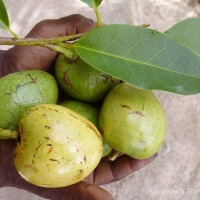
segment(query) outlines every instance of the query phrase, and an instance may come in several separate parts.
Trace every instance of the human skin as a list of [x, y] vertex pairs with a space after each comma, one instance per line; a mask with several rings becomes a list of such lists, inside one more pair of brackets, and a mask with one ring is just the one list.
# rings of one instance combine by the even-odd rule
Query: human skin
[[[94, 171], [83, 181], [68, 187], [51, 189], [44, 188], [35, 186], [22, 179], [16, 170], [13, 163], [13, 153], [17, 143], [13, 140], [0, 140], [0, 187], [10, 186], [28, 191], [42, 197], [53, 200], [111, 200], [114, 198], [107, 192], [98, 186], [101, 185], [119, 180], [140, 169], [154, 160], [157, 155], [145, 160], [137, 160], [124, 155], [114, 161], [110, 161], [103, 159]], [[45, 70], [46, 71], [50, 69], [56, 58], [57, 53], [43, 47], [34, 47], [16, 46], [6, 51], [0, 51], [0, 77], [13, 72], [31, 69]], [[29, 33], [26, 37], [33, 38], [39, 38], [43, 37], [45, 38], [56, 37], [85, 32], [95, 27], [95, 23], [91, 20], [77, 14], [54, 20], [45, 20], [38, 23]]]

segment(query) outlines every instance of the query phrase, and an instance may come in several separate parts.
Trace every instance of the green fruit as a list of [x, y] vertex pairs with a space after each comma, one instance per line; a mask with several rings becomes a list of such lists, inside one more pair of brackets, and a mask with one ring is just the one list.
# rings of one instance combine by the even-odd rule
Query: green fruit
[[108, 145], [103, 139], [103, 153], [102, 158], [107, 156], [111, 153], [112, 149], [110, 145]]
[[60, 103], [60, 105], [70, 109], [74, 111], [83, 116], [91, 122], [97, 127], [98, 119], [99, 112], [97, 108], [92, 105], [91, 105], [87, 103], [76, 100], [66, 100], [68, 101], [64, 101]]
[[33, 184], [39, 186], [52, 188], [59, 187], [64, 187], [81, 181], [93, 171], [100, 161], [102, 154], [103, 148], [101, 135], [93, 124], [80, 115], [62, 106], [49, 104], [45, 104], [41, 105], [38, 105], [29, 109], [23, 116], [20, 121], [20, 125], [19, 126], [21, 139], [15, 150], [14, 159], [14, 164], [18, 172], [24, 179]]
[[63, 54], [60, 54], [57, 59], [55, 67], [55, 75], [59, 84], [64, 91], [70, 96], [76, 99], [83, 101], [92, 102], [96, 102], [102, 100], [105, 96], [114, 86], [120, 82], [119, 80], [108, 75], [102, 72], [101, 72], [90, 66], [81, 59], [79, 58], [70, 64]]
[[99, 129], [102, 134], [104, 139], [111, 147], [117, 151], [121, 152], [130, 156], [137, 159], [145, 159], [150, 157], [156, 153], [160, 148], [163, 143], [165, 138], [166, 126], [166, 122], [164, 113], [163, 109], [154, 95], [151, 91], [143, 90], [135, 88], [125, 83], [122, 83], [117, 86], [111, 90], [111, 91], [107, 96], [104, 101], [102, 107], [100, 111], [99, 122]]
[[[75, 100], [69, 100], [67, 101], [61, 102], [60, 105], [72, 110], [76, 112], [84, 117], [94, 124], [97, 128], [99, 112], [97, 108], [92, 105], [91, 105], [87, 103]], [[103, 143], [103, 157], [107, 156], [111, 151], [112, 149], [109, 145], [104, 142]]]
[[0, 78], [0, 128], [3, 129], [13, 130], [17, 130], [20, 118], [25, 111], [29, 108], [34, 105], [45, 103], [53, 103], [53, 104], [57, 102], [58, 94], [58, 89], [57, 84], [53, 76], [46, 72], [41, 71], [37, 70], [28, 70], [26, 71], [16, 72]]

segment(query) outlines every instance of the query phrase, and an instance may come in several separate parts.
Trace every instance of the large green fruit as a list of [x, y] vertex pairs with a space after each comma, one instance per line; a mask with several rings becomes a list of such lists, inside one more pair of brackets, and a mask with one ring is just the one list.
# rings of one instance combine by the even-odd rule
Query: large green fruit
[[45, 103], [51, 103], [53, 104], [57, 102], [58, 94], [58, 89], [57, 84], [53, 76], [46, 72], [41, 71], [37, 70], [28, 70], [26, 71], [16, 72], [0, 78], [0, 128], [2, 129], [17, 130], [20, 118], [25, 111], [29, 108], [34, 105]]
[[[68, 100], [60, 103], [60, 105], [61, 105], [76, 112], [84, 117], [94, 124], [97, 128], [98, 124], [99, 110], [95, 107], [94, 106], [87, 103], [75, 100]], [[104, 142], [103, 143], [103, 153], [102, 157], [109, 155], [112, 150], [112, 149], [109, 145]]]
[[64, 91], [70, 96], [76, 99], [89, 102], [96, 102], [102, 100], [105, 96], [114, 86], [120, 82], [119, 80], [97, 70], [90, 66], [81, 59], [79, 58], [73, 62], [69, 63], [67, 58], [62, 54], [60, 54], [57, 59], [55, 67], [55, 75], [59, 84]]
[[154, 95], [151, 91], [143, 90], [135, 88], [125, 83], [121, 83], [111, 90], [111, 91], [107, 96], [104, 101], [102, 107], [100, 111], [99, 122], [99, 129], [102, 134], [104, 139], [111, 147], [117, 151], [121, 152], [130, 156], [137, 159], [145, 159], [150, 157], [156, 153], [160, 148], [163, 143], [165, 138], [166, 126], [166, 121], [163, 109]]
[[14, 163], [17, 170], [24, 179], [33, 184], [44, 187], [64, 187], [78, 182], [82, 180], [92, 172], [98, 164], [101, 158], [103, 149], [102, 138], [100, 134], [94, 125], [79, 114], [59, 105], [46, 104], [42, 105], [38, 105], [29, 109], [23, 116], [19, 126], [21, 139], [15, 150]]

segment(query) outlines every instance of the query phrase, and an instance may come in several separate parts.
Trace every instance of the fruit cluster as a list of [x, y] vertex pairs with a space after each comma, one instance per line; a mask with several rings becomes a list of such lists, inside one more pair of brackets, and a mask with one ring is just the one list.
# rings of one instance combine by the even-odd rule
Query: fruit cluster
[[17, 146], [15, 150], [14, 163], [17, 170], [22, 177], [29, 182], [36, 185], [46, 187], [61, 187], [70, 185], [81, 181], [95, 169], [102, 157], [108, 156], [113, 150], [137, 159], [145, 159], [150, 157], [159, 150], [165, 138], [166, 123], [163, 109], [154, 95], [152, 91], [142, 90], [134, 87], [115, 78], [97, 70], [87, 64], [80, 58], [71, 62], [61, 53], [57, 59], [55, 66], [55, 76], [43, 71], [31, 70], [13, 73], [6, 76], [0, 79], [0, 83], [1, 87], [0, 92], [1, 99], [0, 108], [0, 139], [9, 138], [9, 133], [18, 132], [17, 138], [18, 142]]

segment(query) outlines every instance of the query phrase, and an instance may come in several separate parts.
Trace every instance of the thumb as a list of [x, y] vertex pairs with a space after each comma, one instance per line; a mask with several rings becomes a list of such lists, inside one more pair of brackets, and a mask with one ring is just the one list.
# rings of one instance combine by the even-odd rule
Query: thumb
[[[3, 70], [3, 75], [16, 71], [32, 69], [47, 70], [55, 59], [57, 54], [57, 53], [50, 50], [46, 48], [37, 46], [32, 47], [28, 46], [16, 46], [6, 52], [6, 58]], [[44, 20], [35, 25], [32, 30], [28, 33], [27, 38], [46, 38], [57, 37], [74, 34], [86, 32], [95, 27], [95, 23], [91, 20], [81, 15], [76, 14], [72, 15], [58, 19], [54, 19]]]
[[53, 37], [57, 37], [62, 36], [69, 35], [86, 32], [95, 27], [96, 24], [93, 22], [94, 21], [83, 16], [78, 14], [74, 14], [66, 17], [64, 17], [57, 19], [50, 19], [44, 20], [35, 25], [33, 29], [30, 31], [26, 37], [33, 37], [31, 38], [40, 37], [38, 38], [44, 37], [48, 38]]

